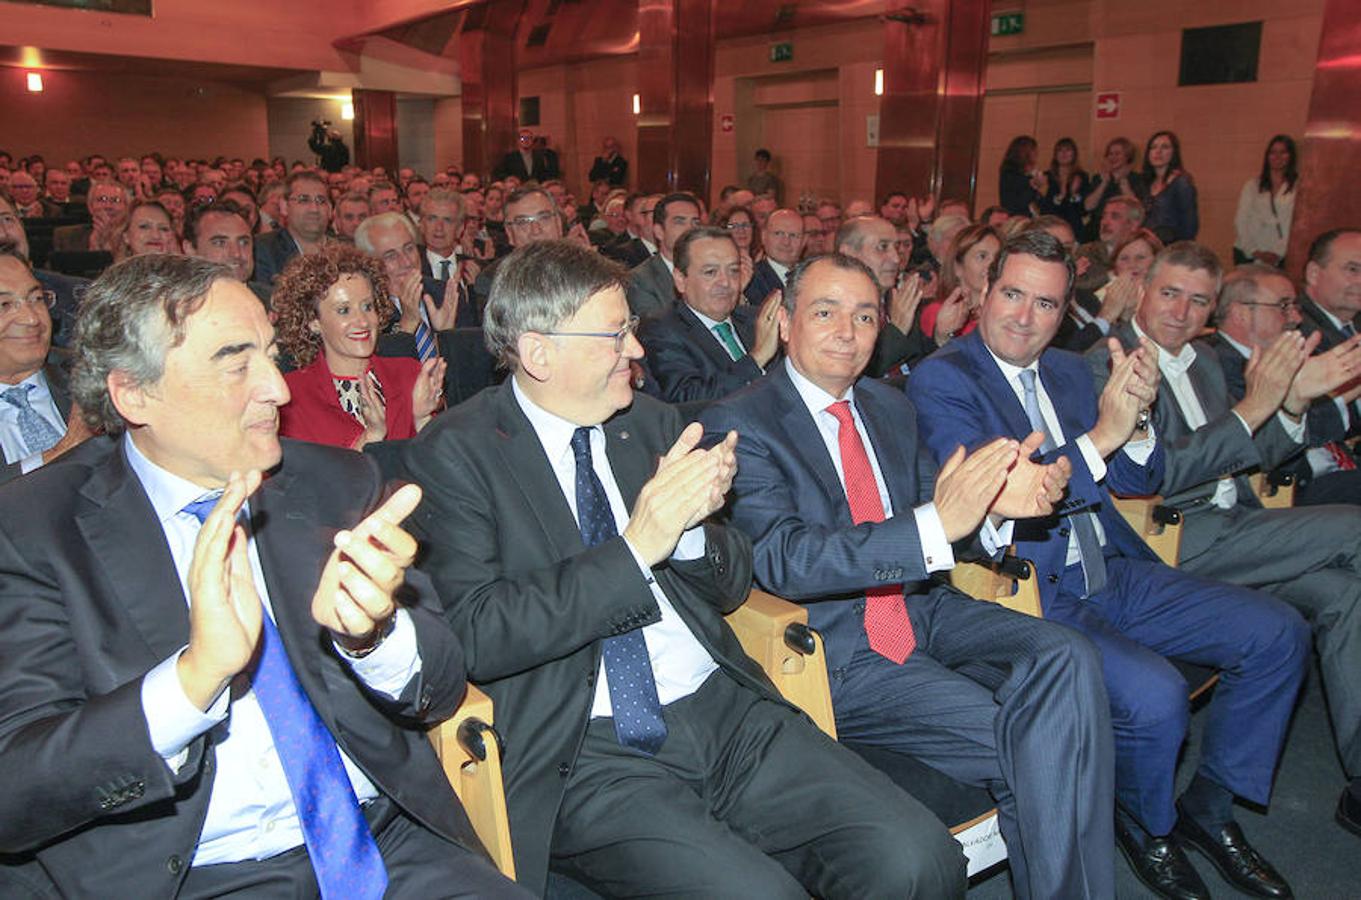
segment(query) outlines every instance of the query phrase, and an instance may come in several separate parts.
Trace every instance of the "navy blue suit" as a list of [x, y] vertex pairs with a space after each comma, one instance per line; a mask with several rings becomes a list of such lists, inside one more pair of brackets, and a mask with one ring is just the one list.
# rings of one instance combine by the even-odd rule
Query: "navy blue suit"
[[783, 290], [784, 283], [771, 265], [768, 260], [762, 260], [754, 266], [752, 278], [743, 292], [747, 302], [759, 307], [773, 290]]
[[[1101, 649], [1115, 730], [1117, 799], [1154, 836], [1169, 833], [1176, 817], [1173, 801], [1175, 765], [1189, 717], [1188, 685], [1166, 656], [1220, 669], [1221, 675], [1203, 742], [1200, 773], [1246, 799], [1265, 805], [1291, 710], [1308, 658], [1308, 631], [1300, 617], [1286, 605], [1262, 593], [1191, 576], [1163, 565], [1113, 508], [1106, 488], [1096, 483], [1075, 441], [1098, 420], [1097, 395], [1087, 362], [1073, 353], [1050, 349], [1038, 361], [1039, 379], [1059, 416], [1064, 442], [1048, 457], [1067, 456], [1074, 470], [1060, 516], [1016, 523], [1016, 555], [1031, 560], [1037, 572], [1045, 617], [1080, 629]], [[999, 436], [1022, 438], [1032, 430], [1023, 406], [984, 343], [979, 331], [950, 343], [915, 369], [908, 390], [918, 408], [923, 440], [939, 460], [962, 444], [970, 449]], [[1081, 565], [1066, 566], [1070, 529], [1066, 514], [1079, 510], [1095, 512], [1105, 532], [1107, 585], [1086, 599]], [[1109, 458], [1105, 484], [1118, 493], [1155, 494], [1163, 478], [1164, 456], [1160, 442], [1144, 466], [1121, 451]]]
[[[1108, 710], [1092, 645], [1069, 630], [967, 597], [929, 576], [913, 509], [932, 500], [936, 468], [917, 440], [915, 411], [901, 392], [864, 377], [854, 387], [853, 398], [890, 496], [892, 515], [883, 522], [854, 525], [843, 485], [815, 420], [793, 384], [786, 361], [771, 367], [766, 377], [709, 407], [700, 418], [710, 433], [738, 430], [738, 466], [730, 509], [733, 523], [753, 539], [755, 579], [763, 588], [804, 605], [825, 642], [839, 737], [914, 755], [959, 781], [988, 786], [998, 803], [1000, 826], [1010, 854], [1014, 887], [1018, 897], [1113, 896], [1112, 751]], [[869, 649], [863, 621], [867, 588], [900, 583], [918, 645], [901, 666]]]
[[761, 377], [763, 371], [750, 354], [755, 342], [755, 320], [757, 309], [740, 304], [732, 312], [731, 323], [737, 337], [748, 352], [736, 361], [684, 301], [678, 300], [670, 312], [643, 322], [638, 337], [646, 352], [647, 368], [655, 378], [659, 398], [672, 403], [692, 402], [701, 404], [718, 399]]

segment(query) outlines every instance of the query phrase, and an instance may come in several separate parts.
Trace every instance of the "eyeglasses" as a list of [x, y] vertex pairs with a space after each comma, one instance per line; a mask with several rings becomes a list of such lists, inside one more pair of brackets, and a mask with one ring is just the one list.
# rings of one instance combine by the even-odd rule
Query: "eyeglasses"
[[753, 227], [750, 222], [729, 222], [723, 227], [726, 229], [732, 231], [750, 231]]
[[774, 238], [782, 240], [798, 240], [804, 237], [804, 232], [790, 232], [777, 230], [770, 233]]
[[625, 343], [630, 335], [634, 333], [640, 321], [638, 316], [632, 315], [620, 330], [613, 332], [581, 332], [547, 331], [541, 333], [547, 336], [571, 336], [605, 338], [610, 338], [614, 340], [614, 353], [622, 353]]
[[1283, 315], [1288, 315], [1299, 306], [1294, 300], [1284, 300], [1276, 302], [1239, 301], [1241, 305], [1251, 307], [1259, 307], [1274, 308]]
[[520, 228], [530, 228], [536, 226], [545, 226], [558, 214], [550, 209], [533, 216], [517, 216], [509, 220], [507, 224]]
[[310, 195], [295, 195], [287, 198], [290, 204], [324, 206], [329, 205], [329, 200], [326, 196], [320, 195], [308, 196]]
[[7, 292], [0, 292], [0, 319], [6, 319], [15, 315], [25, 307], [33, 309], [43, 306], [50, 310], [54, 307], [57, 298], [55, 292], [42, 289], [34, 289], [26, 298]]

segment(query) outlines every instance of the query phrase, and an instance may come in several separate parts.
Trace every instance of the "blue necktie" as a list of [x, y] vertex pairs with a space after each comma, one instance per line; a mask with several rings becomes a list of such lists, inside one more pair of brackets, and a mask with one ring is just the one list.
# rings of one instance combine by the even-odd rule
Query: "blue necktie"
[[[666, 739], [667, 731], [645, 640], [641, 628], [606, 638], [601, 645], [616, 732], [620, 744], [654, 756]], [[594, 471], [590, 442], [591, 427], [579, 427], [574, 432], [571, 443], [576, 463], [576, 490], [578, 524], [586, 547], [593, 547], [617, 536], [615, 520], [602, 484]]]
[[[299, 818], [307, 850], [323, 900], [382, 897], [389, 882], [385, 866], [345, 769], [336, 742], [305, 693], [290, 664], [277, 627], [268, 611], [264, 611], [258, 663], [250, 681], [271, 733]], [[183, 510], [203, 522], [221, 495], [216, 495], [190, 503]]]
[[33, 385], [20, 385], [7, 389], [3, 395], [4, 400], [18, 409], [18, 422], [21, 438], [29, 454], [38, 454], [46, 451], [60, 441], [62, 433], [30, 406], [28, 394]]
[[[1094, 515], [1090, 512], [1080, 512], [1068, 517], [1076, 539], [1085, 582], [1085, 596], [1090, 597], [1104, 587], [1107, 579], [1103, 556], [1094, 521]], [[1057, 447], [1050, 436], [1039, 407], [1036, 385], [1036, 374], [1034, 370], [1026, 369], [1018, 373], [1024, 392], [1024, 406], [1031, 428], [1044, 434], [1046, 438], [1040, 449], [1041, 453], [1046, 453]]]

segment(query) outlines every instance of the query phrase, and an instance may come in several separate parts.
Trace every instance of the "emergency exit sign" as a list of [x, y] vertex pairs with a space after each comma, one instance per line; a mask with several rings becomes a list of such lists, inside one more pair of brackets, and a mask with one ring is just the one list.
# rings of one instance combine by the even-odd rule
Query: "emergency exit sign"
[[996, 36], [1008, 36], [1022, 33], [1024, 29], [1024, 13], [1019, 11], [993, 14], [991, 18], [991, 35]]
[[780, 62], [791, 61], [793, 57], [793, 44], [789, 42], [773, 44], [770, 49], [770, 62]]

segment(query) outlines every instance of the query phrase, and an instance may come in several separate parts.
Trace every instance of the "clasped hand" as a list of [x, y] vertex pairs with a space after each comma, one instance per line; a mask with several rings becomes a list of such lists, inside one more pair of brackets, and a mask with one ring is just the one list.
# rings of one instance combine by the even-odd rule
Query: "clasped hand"
[[655, 474], [640, 491], [623, 536], [648, 566], [656, 565], [673, 552], [682, 534], [722, 507], [736, 471], [737, 431], [730, 431], [722, 441], [710, 449], [697, 449], [704, 432], [699, 423], [690, 423], [660, 462]]
[[1062, 496], [1071, 475], [1071, 463], [1064, 456], [1051, 463], [1038, 463], [1030, 458], [1045, 440], [1041, 432], [1032, 432], [1023, 442], [1000, 437], [968, 455], [961, 446], [947, 459], [937, 475], [933, 500], [948, 541], [954, 542], [973, 533], [990, 513], [1006, 520], [1048, 516]]

